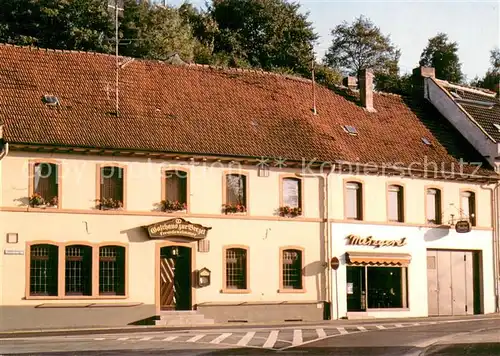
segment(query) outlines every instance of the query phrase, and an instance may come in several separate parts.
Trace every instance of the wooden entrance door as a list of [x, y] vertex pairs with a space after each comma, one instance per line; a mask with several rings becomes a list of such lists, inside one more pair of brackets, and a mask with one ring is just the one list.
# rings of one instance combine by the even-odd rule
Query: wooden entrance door
[[191, 310], [191, 249], [186, 247], [172, 246], [161, 248], [160, 253], [160, 306], [162, 310]]

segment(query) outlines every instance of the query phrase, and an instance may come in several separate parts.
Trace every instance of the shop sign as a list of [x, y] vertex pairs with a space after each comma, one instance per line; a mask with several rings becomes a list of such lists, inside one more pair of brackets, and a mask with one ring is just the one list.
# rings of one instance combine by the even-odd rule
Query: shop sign
[[402, 238], [398, 240], [381, 240], [375, 239], [371, 236], [363, 238], [359, 236], [351, 234], [347, 236], [348, 242], [349, 245], [353, 245], [372, 246], [377, 248], [380, 247], [399, 247], [407, 245], [406, 238]]
[[471, 224], [466, 220], [459, 220], [461, 221], [457, 221], [455, 225], [455, 229], [457, 233], [467, 233], [471, 231]]
[[337, 270], [339, 268], [340, 264], [340, 262], [338, 258], [337, 257], [333, 257], [332, 259], [331, 257], [330, 265], [333, 270]]
[[158, 239], [172, 237], [186, 237], [198, 240], [206, 238], [208, 231], [212, 227], [205, 227], [199, 224], [194, 224], [181, 218], [176, 218], [146, 226], [145, 226], [151, 239]]

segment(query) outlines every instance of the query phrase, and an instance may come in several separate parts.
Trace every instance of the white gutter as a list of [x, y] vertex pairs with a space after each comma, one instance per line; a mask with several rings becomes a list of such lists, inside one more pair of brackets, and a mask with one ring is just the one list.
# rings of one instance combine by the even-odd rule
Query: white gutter
[[494, 281], [495, 301], [495, 312], [498, 313], [500, 312], [499, 298], [500, 290], [500, 279], [499, 272], [500, 262], [499, 229], [499, 210], [500, 208], [498, 196], [500, 183], [497, 183], [493, 188], [486, 186], [481, 186], [482, 189], [488, 190], [492, 193], [491, 202], [492, 215], [493, 237], [493, 277]]

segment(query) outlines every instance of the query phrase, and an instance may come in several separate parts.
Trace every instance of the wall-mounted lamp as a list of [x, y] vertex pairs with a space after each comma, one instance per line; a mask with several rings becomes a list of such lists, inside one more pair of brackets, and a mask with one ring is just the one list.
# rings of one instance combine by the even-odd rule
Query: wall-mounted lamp
[[178, 248], [177, 246], [173, 246], [171, 250], [171, 253], [173, 257], [177, 257], [179, 253]]
[[18, 243], [18, 233], [7, 233], [6, 238], [7, 243], [14, 244]]

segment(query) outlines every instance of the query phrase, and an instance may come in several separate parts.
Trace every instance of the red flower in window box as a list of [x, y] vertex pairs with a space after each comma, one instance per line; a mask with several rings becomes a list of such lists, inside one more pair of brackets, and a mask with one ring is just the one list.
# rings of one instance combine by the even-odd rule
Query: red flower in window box
[[160, 203], [162, 212], [180, 211], [187, 210], [187, 203], [183, 203], [178, 201], [162, 200]]
[[32, 196], [29, 197], [29, 205], [33, 207], [38, 207], [46, 205], [46, 201], [45, 200], [40, 194], [35, 192]]
[[240, 204], [224, 204], [223, 203], [222, 208], [223, 213], [227, 214], [232, 213], [242, 213], [246, 212], [246, 208], [244, 205]]
[[299, 216], [303, 213], [302, 212], [301, 208], [297, 207], [283, 206], [278, 209], [279, 211], [279, 215], [283, 217], [289, 216], [287, 217], [294, 217]]
[[97, 208], [101, 210], [119, 209], [123, 207], [123, 202], [119, 200], [116, 200], [112, 198], [105, 198], [101, 199], [97, 199]]

